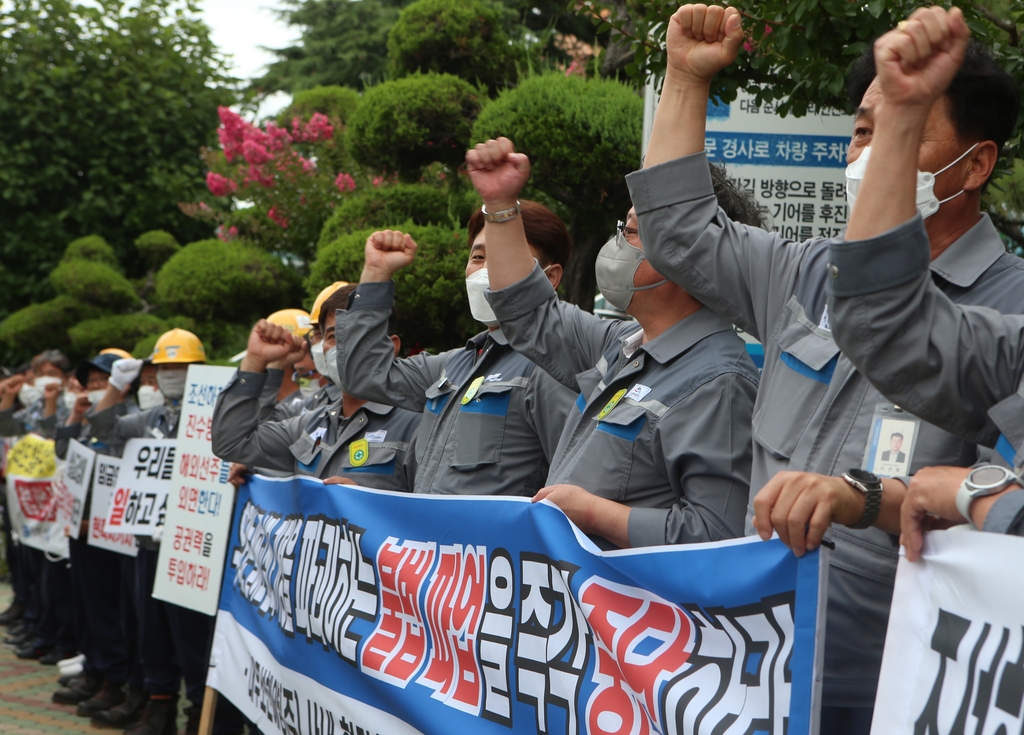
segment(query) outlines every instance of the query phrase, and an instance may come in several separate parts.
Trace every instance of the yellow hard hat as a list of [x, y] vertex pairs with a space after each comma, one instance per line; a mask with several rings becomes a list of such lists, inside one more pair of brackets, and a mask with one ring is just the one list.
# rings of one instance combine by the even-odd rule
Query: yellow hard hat
[[313, 323], [319, 323], [321, 308], [323, 304], [334, 292], [343, 287], [349, 285], [347, 281], [337, 281], [322, 290], [316, 298], [310, 313], [310, 318]]
[[128, 352], [122, 349], [116, 348], [105, 348], [98, 353], [101, 355], [112, 354], [124, 359], [132, 359], [132, 355]]
[[187, 330], [176, 328], [163, 334], [156, 342], [153, 354], [150, 359], [151, 363], [155, 365], [176, 363], [181, 364], [205, 362], [207, 358], [203, 345], [197, 336]]
[[293, 334], [301, 337], [312, 331], [311, 317], [308, 313], [300, 309], [291, 308], [278, 311], [267, 317], [267, 321], [273, 324], [283, 327]]

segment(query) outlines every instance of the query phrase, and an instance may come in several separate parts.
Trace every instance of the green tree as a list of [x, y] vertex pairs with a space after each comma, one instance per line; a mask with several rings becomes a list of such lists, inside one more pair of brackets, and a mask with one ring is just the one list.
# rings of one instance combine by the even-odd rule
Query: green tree
[[54, 294], [46, 276], [59, 258], [64, 244], [75, 237], [95, 232], [111, 242], [130, 273], [142, 269], [130, 241], [144, 231], [160, 227], [188, 240], [209, 231], [207, 226], [185, 217], [176, 203], [193, 199], [202, 191], [202, 163], [197, 154], [200, 147], [215, 141], [216, 108], [235, 99], [226, 88], [223, 61], [194, 9], [166, 0], [145, 0], [130, 4], [109, 0], [79, 4], [71, 0], [10, 0], [0, 15], [0, 186], [0, 259], [5, 265], [0, 284], [0, 317], [20, 306]]
[[102, 349], [114, 347], [131, 351], [140, 340], [149, 337], [157, 337], [170, 328], [165, 321], [151, 314], [137, 313], [136, 314], [110, 315], [81, 321], [68, 329], [68, 335], [73, 345], [80, 354], [97, 354]]
[[369, 89], [352, 119], [349, 132], [349, 146], [356, 160], [368, 167], [397, 173], [404, 181], [415, 181], [425, 165], [438, 162], [457, 168], [464, 159], [474, 120], [480, 112], [483, 95], [467, 82], [449, 74], [416, 74]]
[[502, 6], [481, 0], [418, 0], [403, 10], [388, 36], [389, 69], [393, 78], [400, 78], [417, 72], [451, 74], [492, 90], [514, 84], [517, 73], [516, 63], [521, 60], [520, 48], [512, 44], [505, 28], [509, 23], [508, 13]]
[[292, 103], [277, 116], [278, 125], [288, 127], [296, 116], [303, 120], [308, 120], [318, 112], [326, 115], [333, 125], [345, 124], [358, 106], [360, 98], [358, 92], [348, 87], [333, 85], [319, 86], [294, 92]]
[[615, 81], [551, 74], [527, 79], [516, 88], [506, 91], [484, 109], [473, 128], [473, 142], [506, 135], [531, 159], [532, 173], [528, 191], [538, 190], [566, 206], [572, 212], [569, 224], [575, 249], [563, 282], [568, 300], [585, 308], [591, 308], [596, 286], [594, 268], [597, 252], [613, 231], [615, 220], [623, 219], [631, 204], [624, 177], [639, 166], [642, 131], [642, 101], [631, 87]]
[[[473, 320], [469, 310], [465, 286], [465, 268], [468, 257], [468, 238], [465, 230], [433, 225], [424, 227], [409, 222], [396, 225], [396, 229], [409, 233], [419, 245], [414, 263], [396, 274], [396, 298], [395, 313], [397, 333], [404, 339], [404, 348], [420, 348], [438, 351], [455, 347], [480, 330], [481, 325]], [[366, 238], [377, 228], [372, 227], [342, 235], [321, 247], [306, 284], [308, 294], [313, 297], [324, 287], [337, 280], [358, 282], [363, 265]]]

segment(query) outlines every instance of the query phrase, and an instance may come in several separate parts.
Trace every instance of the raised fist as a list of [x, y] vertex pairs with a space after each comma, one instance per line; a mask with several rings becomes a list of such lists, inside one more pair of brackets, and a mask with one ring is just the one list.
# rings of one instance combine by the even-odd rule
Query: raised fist
[[79, 419], [87, 413], [92, 406], [88, 393], [84, 392], [79, 394], [72, 408], [72, 417]]
[[263, 372], [269, 363], [285, 360], [295, 353], [301, 356], [306, 347], [305, 342], [302, 338], [296, 336], [283, 327], [261, 319], [255, 325], [250, 335], [247, 348], [247, 355], [243, 362], [242, 369], [257, 372]]
[[530, 162], [527, 156], [515, 152], [513, 144], [508, 138], [500, 137], [477, 145], [466, 154], [467, 169], [474, 186], [488, 208], [488, 211], [513, 207], [530, 174]]
[[15, 399], [25, 380], [23, 375], [17, 374], [0, 382], [0, 410], [7, 410], [13, 407]]
[[948, 10], [939, 7], [919, 8], [898, 28], [882, 36], [875, 42], [874, 53], [877, 76], [885, 104], [929, 110], [935, 101], [944, 93], [963, 61], [970, 36], [970, 31], [959, 8]]
[[385, 230], [375, 232], [367, 239], [365, 247], [365, 262], [361, 282], [376, 281], [390, 281], [394, 273], [409, 265], [414, 261], [416, 252], [418, 246], [410, 235], [398, 231]]
[[114, 362], [112, 366], [109, 380], [109, 384], [115, 387], [118, 391], [123, 391], [130, 386], [140, 373], [143, 365], [143, 360], [139, 359], [122, 358]]
[[717, 73], [732, 63], [736, 58], [744, 39], [740, 12], [735, 8], [690, 3], [679, 8], [670, 20], [666, 36], [666, 46], [668, 71], [700, 83], [708, 82]]

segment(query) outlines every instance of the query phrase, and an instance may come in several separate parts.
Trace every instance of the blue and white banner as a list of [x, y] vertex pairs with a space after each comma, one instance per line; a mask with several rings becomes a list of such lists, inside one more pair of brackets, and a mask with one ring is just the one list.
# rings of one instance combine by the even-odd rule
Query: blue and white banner
[[689, 733], [799, 735], [816, 732], [826, 560], [817, 552], [798, 559], [779, 542], [744, 539], [721, 543], [603, 552], [580, 534], [556, 507], [519, 498], [477, 498], [394, 494], [347, 486], [325, 486], [312, 478], [254, 478], [239, 491], [232, 524], [208, 682], [233, 702], [266, 734], [303, 735], [434, 733], [505, 733], [600, 734]]

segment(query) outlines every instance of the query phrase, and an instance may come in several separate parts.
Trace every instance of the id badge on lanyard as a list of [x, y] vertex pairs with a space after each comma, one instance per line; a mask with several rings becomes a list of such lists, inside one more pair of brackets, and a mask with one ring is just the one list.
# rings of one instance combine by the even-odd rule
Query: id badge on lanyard
[[921, 421], [901, 408], [890, 403], [876, 403], [863, 462], [863, 468], [879, 476], [886, 477], [909, 476]]

